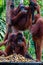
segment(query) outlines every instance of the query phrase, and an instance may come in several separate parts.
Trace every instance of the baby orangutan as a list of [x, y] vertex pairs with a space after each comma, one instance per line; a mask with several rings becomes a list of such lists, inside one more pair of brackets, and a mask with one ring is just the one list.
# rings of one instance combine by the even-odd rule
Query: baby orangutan
[[[3, 44], [7, 44], [7, 46], [4, 52], [0, 51], [0, 55], [4, 54], [6, 56], [13, 54], [14, 53], [20, 54], [27, 58], [34, 59], [28, 54], [28, 52], [27, 52], [27, 46], [26, 46], [26, 42], [24, 36], [22, 35], [22, 33], [17, 33], [17, 34], [14, 34], [14, 33], [13, 34], [12, 33], [9, 36], [7, 40], [7, 43], [3, 43]], [[7, 43], [8, 43], [8, 44]], [[0, 46], [1, 46], [1, 45]]]

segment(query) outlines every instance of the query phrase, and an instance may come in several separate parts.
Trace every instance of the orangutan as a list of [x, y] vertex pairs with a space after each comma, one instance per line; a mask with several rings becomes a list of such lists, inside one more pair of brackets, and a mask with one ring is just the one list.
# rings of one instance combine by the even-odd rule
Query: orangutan
[[6, 43], [5, 41], [3, 44], [1, 43], [3, 45], [0, 45], [1, 46], [6, 44], [7, 45], [5, 51], [1, 51], [0, 49], [0, 55], [4, 54], [6, 56], [10, 55], [14, 53], [20, 54], [27, 58], [33, 59], [27, 51], [27, 47], [25, 39], [23, 35], [21, 34], [23, 33], [16, 33], [18, 34], [14, 33], [16, 34], [12, 33], [11, 33], [8, 38]]
[[36, 55], [36, 58], [40, 61], [41, 60], [41, 56], [43, 43], [43, 18], [40, 16], [37, 20], [35, 24], [31, 27], [31, 31], [34, 43]]

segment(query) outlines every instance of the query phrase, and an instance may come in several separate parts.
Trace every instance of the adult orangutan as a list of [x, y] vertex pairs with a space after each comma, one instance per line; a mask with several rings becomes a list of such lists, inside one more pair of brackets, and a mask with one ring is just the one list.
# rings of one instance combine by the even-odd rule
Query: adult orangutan
[[38, 59], [40, 61], [41, 60], [41, 56], [43, 44], [43, 19], [40, 15], [37, 19], [35, 24], [31, 27], [31, 31], [34, 43], [36, 54], [37, 61]]
[[[25, 8], [25, 11], [22, 11], [18, 12], [17, 16], [14, 16], [14, 11], [11, 11], [11, 16], [12, 14], [11, 19], [11, 25], [15, 27], [13, 28], [19, 29], [17, 30], [22, 30], [23, 31], [29, 28], [30, 25], [31, 27], [32, 21], [32, 15], [31, 10], [31, 6], [27, 7], [23, 7]], [[39, 10], [38, 10], [39, 8], [38, 7], [40, 6], [33, 5], [35, 6], [34, 9], [35, 7], [34, 12], [36, 9], [39, 14]], [[21, 6], [21, 5], [17, 8], [20, 9], [19, 7]], [[16, 15], [16, 10], [15, 13]], [[38, 14], [37, 13], [37, 15], [38, 15]], [[38, 9], [37, 9], [37, 8], [38, 8]]]
[[[6, 56], [13, 54], [14, 53], [20, 54], [27, 58], [34, 59], [30, 56], [27, 51], [27, 46], [26, 46], [26, 42], [24, 36], [22, 35], [22, 33], [19, 32], [19, 33], [16, 34], [16, 33], [12, 33], [9, 35], [9, 38], [7, 39], [7, 42], [5, 42], [1, 45], [0, 46], [7, 44], [7, 47], [6, 48], [5, 51], [2, 51], [0, 50], [0, 55], [4, 54]], [[8, 43], [8, 44], [7, 44]]]
[[35, 24], [31, 26], [33, 27], [30, 28], [31, 31], [34, 43], [36, 55], [36, 59], [40, 61], [41, 59], [42, 48], [40, 47], [43, 47], [43, 19], [40, 14], [40, 7], [38, 8], [39, 10], [39, 12], [37, 11], [39, 14], [37, 15], [35, 15], [34, 20]]

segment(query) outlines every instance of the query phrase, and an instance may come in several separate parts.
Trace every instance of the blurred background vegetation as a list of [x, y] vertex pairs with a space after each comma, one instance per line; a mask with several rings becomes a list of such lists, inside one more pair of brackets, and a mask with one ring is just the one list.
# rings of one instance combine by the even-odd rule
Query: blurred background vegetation
[[[4, 38], [6, 31], [6, 0], [0, 0], [0, 42], [2, 42]], [[26, 42], [27, 44], [29, 40], [29, 49], [28, 50], [30, 54], [31, 54], [33, 58], [36, 58], [35, 54], [34, 43], [32, 39], [32, 36], [28, 30], [24, 31], [23, 33], [26, 38]], [[40, 8], [41, 16], [43, 16], [43, 0], [37, 0], [37, 1], [40, 6]], [[20, 1], [21, 0], [15, 0], [15, 7], [17, 7], [19, 5]], [[28, 6], [29, 3], [28, 0], [24, 0], [24, 5]], [[1, 47], [0, 48], [0, 49], [4, 50], [6, 48], [3, 46]], [[43, 59], [43, 49], [42, 51], [42, 61]]]

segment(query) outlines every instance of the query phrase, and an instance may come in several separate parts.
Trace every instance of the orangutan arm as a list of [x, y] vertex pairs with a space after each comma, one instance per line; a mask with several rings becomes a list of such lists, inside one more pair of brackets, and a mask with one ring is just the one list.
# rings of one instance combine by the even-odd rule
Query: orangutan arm
[[7, 44], [8, 40], [4, 40], [6, 41], [0, 43], [0, 47]]
[[37, 14], [34, 16], [39, 17], [40, 15], [40, 7], [37, 3], [37, 6], [34, 8], [36, 8]]
[[41, 14], [40, 16], [40, 6], [39, 5], [37, 6], [36, 7], [37, 14], [35, 14], [35, 24], [37, 21], [39, 17], [40, 19]]
[[14, 20], [15, 24], [17, 20], [21, 18], [20, 17], [27, 14], [26, 12], [22, 11], [20, 11], [17, 15], [12, 18], [11, 17], [12, 23]]

